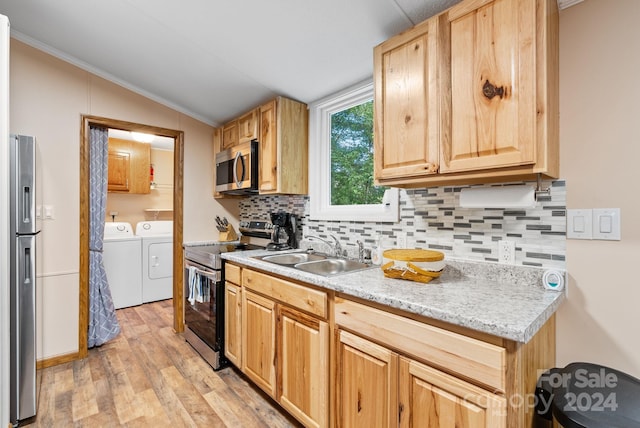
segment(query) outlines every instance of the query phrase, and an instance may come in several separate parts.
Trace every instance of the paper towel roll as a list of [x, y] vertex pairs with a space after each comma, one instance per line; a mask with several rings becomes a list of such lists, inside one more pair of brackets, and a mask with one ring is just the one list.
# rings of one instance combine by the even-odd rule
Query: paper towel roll
[[536, 206], [535, 195], [535, 187], [528, 185], [514, 185], [512, 186], [480, 187], [474, 188], [465, 188], [461, 189], [459, 200], [460, 207], [467, 208], [532, 208]]

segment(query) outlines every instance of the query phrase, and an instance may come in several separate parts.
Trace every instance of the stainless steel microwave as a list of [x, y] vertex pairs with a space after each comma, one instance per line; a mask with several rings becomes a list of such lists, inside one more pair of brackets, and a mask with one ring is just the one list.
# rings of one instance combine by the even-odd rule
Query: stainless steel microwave
[[216, 183], [215, 188], [217, 192], [236, 195], [258, 194], [258, 140], [249, 141], [222, 151], [217, 154], [215, 159], [216, 177]]

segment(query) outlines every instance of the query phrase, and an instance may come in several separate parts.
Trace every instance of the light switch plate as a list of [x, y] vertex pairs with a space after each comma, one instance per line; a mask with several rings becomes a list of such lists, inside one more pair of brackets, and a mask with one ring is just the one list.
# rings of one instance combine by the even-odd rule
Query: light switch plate
[[567, 239], [585, 239], [587, 240], [592, 239], [592, 226], [593, 210], [589, 209], [567, 209]]
[[620, 240], [620, 208], [606, 208], [604, 209], [593, 209], [592, 224], [592, 239], [603, 240]]

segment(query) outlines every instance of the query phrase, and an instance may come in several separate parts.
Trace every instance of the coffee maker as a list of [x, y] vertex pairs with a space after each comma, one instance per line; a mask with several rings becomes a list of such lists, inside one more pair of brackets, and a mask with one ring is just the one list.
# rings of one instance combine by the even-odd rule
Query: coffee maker
[[[282, 212], [274, 212], [270, 214], [271, 222], [273, 226], [272, 232], [271, 241], [267, 246], [267, 250], [282, 250], [298, 248], [298, 242], [296, 234], [297, 230], [297, 223], [296, 216], [290, 213], [280, 211]], [[282, 234], [286, 235], [286, 241], [281, 243]]]

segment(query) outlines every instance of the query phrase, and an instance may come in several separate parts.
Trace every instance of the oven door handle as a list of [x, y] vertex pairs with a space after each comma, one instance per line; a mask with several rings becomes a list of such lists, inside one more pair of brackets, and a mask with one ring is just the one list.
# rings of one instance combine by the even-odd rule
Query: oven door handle
[[216, 282], [220, 281], [220, 272], [218, 271], [209, 271], [200, 269], [197, 267], [187, 262], [185, 262], [185, 267], [189, 268], [192, 267], [196, 268], [195, 272], [196, 274], [204, 276]]
[[196, 269], [196, 273], [199, 275], [201, 275], [213, 280], [217, 282], [219, 280], [217, 272], [210, 272], [199, 269]]

